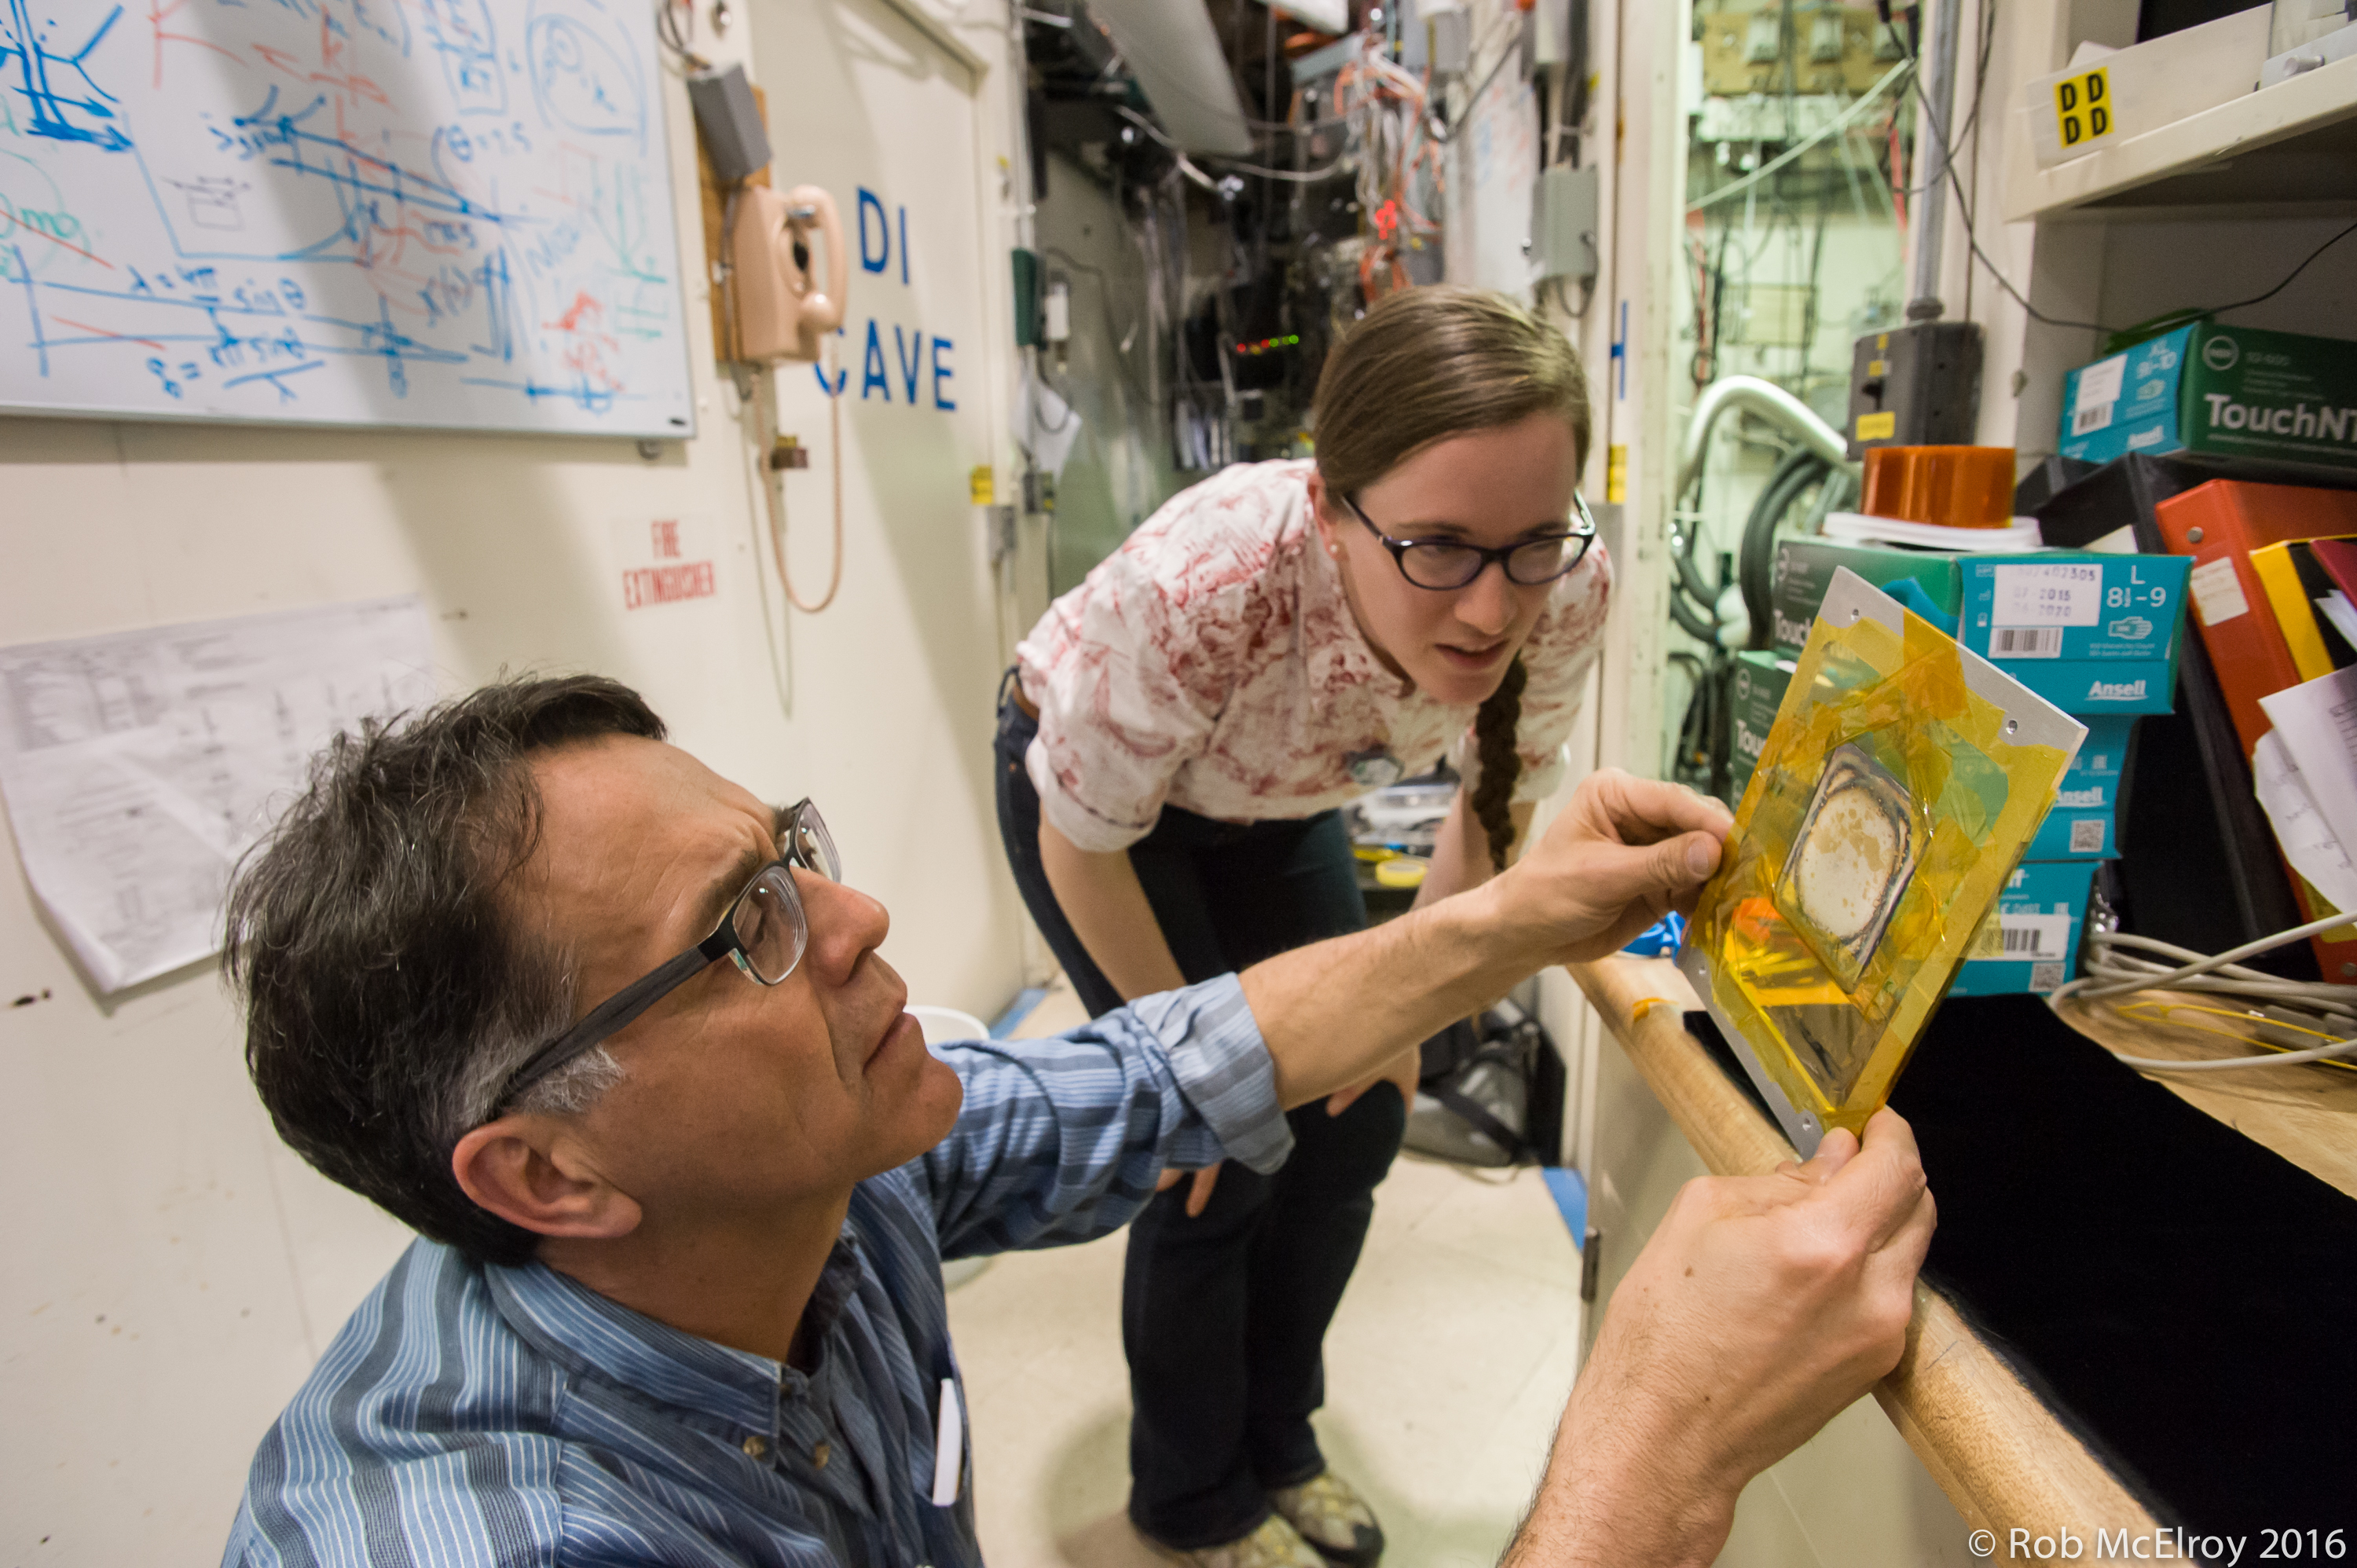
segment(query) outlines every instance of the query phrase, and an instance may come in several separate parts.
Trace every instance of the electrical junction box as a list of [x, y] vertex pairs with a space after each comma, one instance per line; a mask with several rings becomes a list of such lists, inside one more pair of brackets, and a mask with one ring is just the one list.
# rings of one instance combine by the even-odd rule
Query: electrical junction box
[[1917, 323], [1859, 338], [1854, 346], [1846, 446], [1847, 456], [1858, 461], [1869, 448], [1889, 446], [1972, 446], [1977, 424], [1982, 367], [1982, 330], [1975, 323], [1936, 320]]
[[1034, 347], [1041, 342], [1042, 314], [1042, 269], [1039, 252], [1019, 246], [1010, 252], [1016, 342], [1018, 347]]
[[2037, 166], [2047, 168], [2093, 153], [2253, 92], [2267, 58], [2270, 7], [2261, 5], [2115, 51], [2083, 44], [2066, 70], [2029, 81], [2024, 90], [2030, 147]]
[[[1825, 2], [1796, 4], [1792, 20], [1792, 92], [1850, 99], [1872, 87], [1901, 57], [1898, 39], [1872, 8]], [[1783, 7], [1772, 3], [1748, 9], [1696, 7], [1705, 91], [1711, 96], [1774, 95], [1782, 109], [1786, 86]]]
[[771, 160], [771, 151], [759, 106], [741, 65], [732, 64], [722, 69], [702, 70], [690, 75], [686, 83], [697, 128], [716, 177], [724, 186], [734, 186], [767, 166]]
[[1427, 9], [1419, 7], [1426, 32], [1427, 59], [1432, 81], [1437, 83], [1468, 75], [1470, 67], [1471, 23], [1469, 13], [1460, 6], [1436, 5]]
[[2101, 464], [2132, 453], [2150, 456], [2182, 451], [2255, 458], [2357, 466], [2357, 342], [2240, 328], [2200, 320], [2070, 372], [2064, 383], [2058, 450], [2061, 456]]
[[1577, 168], [1559, 164], [1545, 168], [1534, 190], [1532, 231], [1534, 281], [1544, 282], [1560, 278], [1580, 283], [1591, 282], [1600, 270], [1598, 245], [1600, 169], [1597, 166]]
[[1996, 908], [1978, 929], [1947, 992], [1951, 995], [1988, 995], [2050, 993], [2074, 974], [2096, 862], [2092, 858], [2058, 862], [2026, 861], [2014, 868], [2000, 893]]

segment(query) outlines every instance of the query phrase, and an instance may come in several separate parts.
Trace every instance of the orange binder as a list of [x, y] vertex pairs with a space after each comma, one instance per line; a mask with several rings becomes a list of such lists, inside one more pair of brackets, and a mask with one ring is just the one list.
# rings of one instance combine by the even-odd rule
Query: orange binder
[[2156, 521], [2168, 551], [2194, 560], [2188, 584], [2194, 620], [2209, 653], [2246, 758], [2272, 725], [2259, 704], [2260, 698], [2300, 682], [2298, 667], [2272, 611], [2267, 591], [2249, 558], [2255, 549], [2292, 541], [2357, 534], [2357, 493], [2215, 479], [2157, 504]]
[[[2301, 682], [2297, 662], [2273, 612], [2268, 594], [2249, 556], [2270, 544], [2357, 534], [2357, 493], [2215, 479], [2157, 504], [2155, 521], [2169, 553], [2190, 556], [2194, 564], [2188, 581], [2192, 611], [2246, 758], [2271, 726], [2259, 699]], [[2325, 980], [2342, 983], [2357, 980], [2357, 932], [2342, 927], [2311, 941]], [[2287, 865], [2296, 897], [2311, 920], [2334, 911]]]

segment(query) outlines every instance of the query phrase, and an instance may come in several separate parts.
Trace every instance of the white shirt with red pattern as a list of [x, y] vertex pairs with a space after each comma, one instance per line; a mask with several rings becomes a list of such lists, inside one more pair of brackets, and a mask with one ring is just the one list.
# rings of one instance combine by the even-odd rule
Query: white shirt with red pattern
[[[1234, 822], [1302, 818], [1340, 806], [1385, 780], [1384, 757], [1413, 776], [1449, 756], [1473, 789], [1471, 726], [1479, 704], [1439, 703], [1386, 670], [1362, 635], [1345, 597], [1337, 564], [1319, 547], [1307, 489], [1311, 460], [1236, 465], [1169, 500], [1076, 587], [1057, 600], [1016, 651], [1022, 690], [1040, 715], [1026, 762], [1047, 819], [1082, 851], [1120, 851], [1148, 834], [1166, 803], [1208, 818]], [[1523, 766], [1513, 798], [1537, 801], [1555, 790], [1566, 768], [1563, 754], [1604, 628], [1611, 566], [1600, 544], [1555, 586], [1522, 651], [1528, 676], [1516, 737]]]

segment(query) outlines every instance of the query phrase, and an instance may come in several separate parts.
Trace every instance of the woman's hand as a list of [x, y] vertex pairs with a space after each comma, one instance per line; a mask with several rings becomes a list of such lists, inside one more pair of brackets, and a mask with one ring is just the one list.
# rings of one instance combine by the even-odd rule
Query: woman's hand
[[1718, 866], [1720, 849], [1733, 821], [1724, 806], [1683, 786], [1636, 778], [1618, 769], [1603, 769], [1586, 777], [1544, 836], [1496, 883], [1518, 918], [1534, 920], [1549, 930], [1558, 950], [1555, 961], [1584, 961], [1613, 952], [1673, 908], [1691, 913], [1697, 893]]

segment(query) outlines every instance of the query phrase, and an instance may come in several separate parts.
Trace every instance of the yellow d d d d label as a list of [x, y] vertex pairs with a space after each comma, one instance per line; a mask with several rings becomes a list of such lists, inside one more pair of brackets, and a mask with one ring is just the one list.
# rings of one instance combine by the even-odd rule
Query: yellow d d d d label
[[2058, 136], [2064, 148], [2076, 147], [2110, 134], [2114, 127], [2107, 69], [2097, 66], [2083, 73], [2062, 79], [2055, 87]]

